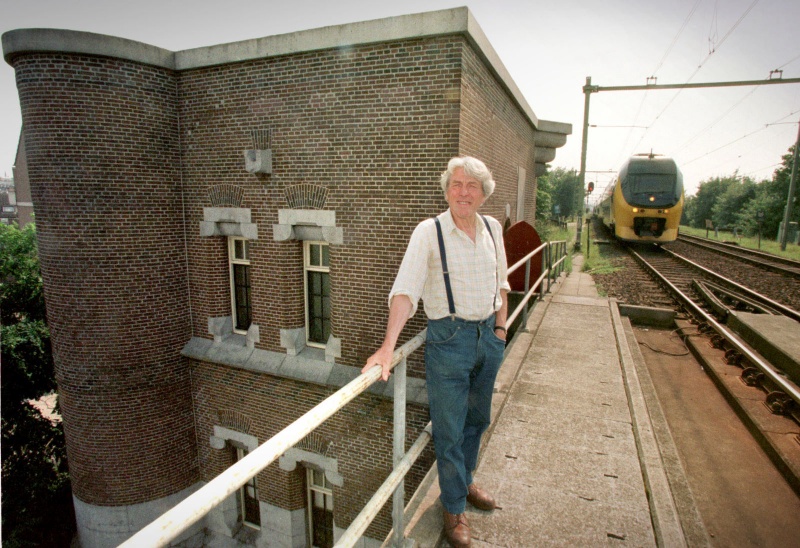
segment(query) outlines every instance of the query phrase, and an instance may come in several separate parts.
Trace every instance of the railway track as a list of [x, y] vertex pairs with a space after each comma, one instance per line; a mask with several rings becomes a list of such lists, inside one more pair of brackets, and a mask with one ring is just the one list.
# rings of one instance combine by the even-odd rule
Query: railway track
[[[768, 318], [776, 327], [769, 331], [772, 339], [781, 339], [780, 333], [790, 333], [796, 342], [800, 332], [800, 315], [797, 305], [800, 294], [800, 279], [786, 273], [761, 269], [750, 263], [681, 241], [661, 248], [653, 246], [625, 246], [610, 240], [604, 254], [624, 269], [616, 274], [596, 276], [596, 282], [612, 296], [628, 304], [673, 309], [677, 311], [676, 323], [688, 347], [796, 492], [800, 495], [800, 368], [796, 354], [782, 355], [770, 346], [774, 341], [752, 341], [752, 333], [740, 330], [742, 322]], [[595, 225], [595, 233], [604, 234], [604, 227]]]
[[686, 259], [669, 250], [653, 248], [640, 250], [628, 249], [636, 261], [658, 281], [677, 302], [681, 311], [687, 314], [706, 332], [710, 334], [712, 343], [715, 347], [724, 349], [729, 363], [736, 363], [742, 367], [744, 380], [748, 385], [760, 387], [766, 395], [766, 403], [772, 412], [790, 417], [800, 426], [800, 376], [789, 368], [773, 364], [770, 359], [760, 355], [744, 337], [728, 327], [730, 314], [734, 311], [758, 314], [780, 315], [800, 323], [800, 313], [784, 305]]
[[773, 272], [787, 276], [800, 279], [800, 262], [773, 254], [741, 247], [734, 243], [722, 242], [699, 237], [682, 234], [677, 239], [681, 242], [707, 250]]

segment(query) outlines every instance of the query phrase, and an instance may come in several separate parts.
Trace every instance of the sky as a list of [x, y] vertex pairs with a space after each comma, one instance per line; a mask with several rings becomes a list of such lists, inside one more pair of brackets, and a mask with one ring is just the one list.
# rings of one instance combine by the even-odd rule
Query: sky
[[[797, 0], [441, 0], [291, 0], [196, 0], [0, 0], [0, 33], [19, 28], [53, 28], [86, 31], [127, 38], [175, 51], [353, 22], [467, 6], [538, 119], [572, 124], [573, 131], [550, 166], [580, 170], [586, 77], [599, 87], [645, 85], [652, 76], [658, 84], [710, 83], [770, 79], [772, 70], [781, 70], [783, 78], [800, 78], [800, 37], [797, 33], [800, 5]], [[735, 174], [758, 181], [769, 179], [798, 136], [800, 117], [800, 83], [761, 86], [645, 91], [603, 91], [591, 94], [585, 181], [595, 181], [594, 199], [610, 181], [622, 162], [632, 154], [652, 152], [674, 157], [683, 171], [687, 195], [693, 195], [701, 181]], [[13, 68], [0, 61], [0, 176], [11, 177], [21, 125], [21, 116]]]

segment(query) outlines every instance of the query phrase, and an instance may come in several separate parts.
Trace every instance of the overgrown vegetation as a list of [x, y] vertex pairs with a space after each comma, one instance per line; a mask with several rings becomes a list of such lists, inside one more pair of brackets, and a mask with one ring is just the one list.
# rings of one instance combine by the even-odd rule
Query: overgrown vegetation
[[31, 403], [56, 390], [49, 332], [45, 323], [45, 313], [34, 226], [30, 224], [20, 231], [16, 226], [0, 225], [0, 313], [2, 348], [1, 364], [2, 480], [2, 534], [4, 547], [50, 546], [69, 546], [75, 530], [75, 525], [70, 484], [67, 469], [64, 436], [61, 424], [43, 416]]
[[582, 271], [591, 274], [608, 274], [616, 272], [622, 269], [616, 262], [612, 256], [607, 253], [607, 246], [598, 245], [592, 247], [588, 257], [584, 254], [584, 259]]

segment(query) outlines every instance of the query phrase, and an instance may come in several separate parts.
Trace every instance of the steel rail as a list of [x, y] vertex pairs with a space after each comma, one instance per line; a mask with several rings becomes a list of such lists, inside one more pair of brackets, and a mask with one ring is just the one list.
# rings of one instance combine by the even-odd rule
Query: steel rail
[[684, 235], [679, 235], [679, 239], [690, 245], [698, 247], [751, 264], [776, 273], [784, 274], [791, 277], [800, 278], [800, 262], [794, 261], [762, 252], [758, 252], [754, 250], [746, 250], [736, 246], [728, 246], [718, 243], [708, 243], [705, 239]]
[[519, 268], [525, 265], [526, 262], [532, 259], [535, 255], [539, 253], [544, 249], [548, 247], [549, 242], [545, 242], [538, 247], [527, 255], [515, 263], [510, 267], [508, 267], [507, 272], [509, 275], [515, 271]]
[[800, 261], [763, 251], [741, 246], [737, 244], [714, 240], [707, 238], [682, 233], [678, 235], [678, 240], [686, 240], [689, 242], [698, 242], [715, 249], [720, 249], [729, 250], [733, 252], [740, 251], [745, 254], [759, 257], [779, 263], [794, 267], [800, 268]]
[[741, 354], [767, 377], [781, 390], [793, 399], [795, 403], [800, 404], [800, 389], [769, 364], [763, 360], [751, 350], [734, 334], [699, 306], [659, 272], [640, 255], [631, 249], [630, 253], [636, 258], [639, 263], [657, 279], [668, 287], [673, 293], [696, 317], [700, 318], [735, 348]]
[[754, 299], [775, 309], [788, 317], [800, 322], [800, 312], [773, 300], [717, 273], [672, 251], [662, 247], [662, 250], [679, 261], [682, 261], [708, 275], [716, 280], [734, 287], [749, 297]]

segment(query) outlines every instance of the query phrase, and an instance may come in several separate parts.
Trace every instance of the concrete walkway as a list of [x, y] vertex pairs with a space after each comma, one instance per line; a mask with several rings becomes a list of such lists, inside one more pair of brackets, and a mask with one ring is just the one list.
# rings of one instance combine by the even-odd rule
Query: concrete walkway
[[[516, 334], [495, 386], [494, 421], [486, 437], [475, 482], [495, 495], [499, 507], [490, 513], [467, 507], [474, 547], [578, 546], [687, 546], [687, 541], [677, 507], [694, 507], [675, 500], [667, 481], [667, 467], [655, 437], [652, 419], [647, 407], [649, 378], [640, 383], [639, 375], [644, 374], [637, 345], [627, 342], [633, 336], [627, 318], [621, 318], [615, 302], [598, 297], [592, 277], [580, 271], [582, 256], [573, 257], [573, 272], [562, 280], [534, 309], [524, 332]], [[441, 537], [441, 514], [437, 483], [433, 477], [429, 489], [407, 531], [418, 547], [446, 546]], [[703, 532], [689, 544], [704, 545]]]

